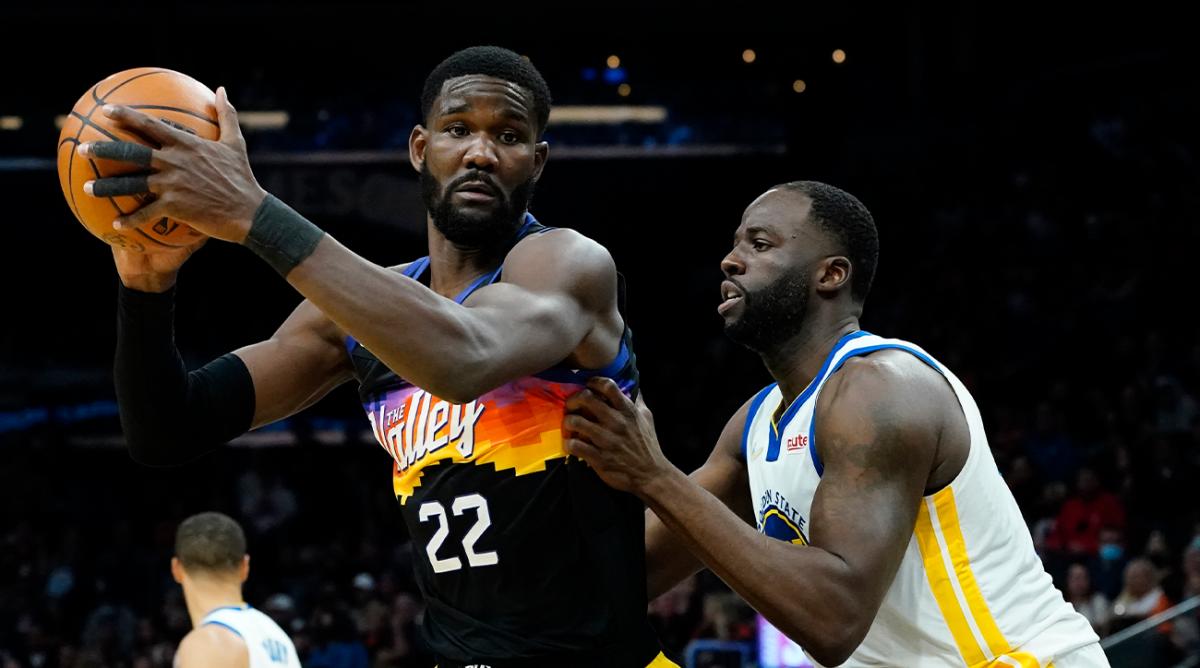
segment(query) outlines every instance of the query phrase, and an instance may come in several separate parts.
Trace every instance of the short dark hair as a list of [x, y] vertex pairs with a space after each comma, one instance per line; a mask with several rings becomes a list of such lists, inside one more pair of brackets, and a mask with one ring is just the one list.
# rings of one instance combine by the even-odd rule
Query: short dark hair
[[175, 553], [185, 568], [209, 571], [225, 571], [234, 570], [241, 564], [246, 553], [246, 540], [242, 529], [238, 523], [227, 515], [215, 512], [205, 512], [187, 518], [178, 526], [175, 542]]
[[550, 115], [551, 97], [549, 87], [540, 73], [528, 60], [508, 49], [492, 46], [478, 46], [461, 50], [448, 57], [432, 70], [424, 84], [422, 96], [422, 117], [428, 120], [433, 104], [447, 80], [472, 74], [490, 76], [505, 80], [522, 87], [532, 95], [537, 124], [537, 134], [540, 138], [546, 127]]
[[823, 231], [834, 236], [838, 244], [851, 262], [852, 268], [851, 294], [859, 302], [865, 301], [870, 289], [877, 266], [879, 247], [877, 230], [872, 216], [866, 207], [854, 196], [836, 187], [816, 181], [794, 181], [776, 187], [807, 195], [812, 202], [809, 216]]

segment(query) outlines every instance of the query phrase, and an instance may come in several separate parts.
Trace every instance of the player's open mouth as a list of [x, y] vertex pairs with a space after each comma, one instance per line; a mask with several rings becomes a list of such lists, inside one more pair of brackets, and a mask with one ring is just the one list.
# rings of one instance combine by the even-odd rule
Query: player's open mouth
[[718, 307], [718, 313], [723, 314], [731, 309], [742, 300], [743, 295], [739, 288], [730, 281], [724, 281], [721, 286], [721, 293], [723, 300]]

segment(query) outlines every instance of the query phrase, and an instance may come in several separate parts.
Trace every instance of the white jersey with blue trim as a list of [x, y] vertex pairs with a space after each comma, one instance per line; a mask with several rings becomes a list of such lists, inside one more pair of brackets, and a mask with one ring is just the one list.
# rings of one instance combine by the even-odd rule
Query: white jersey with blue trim
[[811, 505], [824, 468], [815, 449], [815, 410], [822, 387], [847, 359], [885, 349], [905, 350], [942, 374], [954, 391], [968, 423], [970, 438], [969, 454], [962, 470], [947, 487], [922, 498], [914, 531], [897, 573], [865, 638], [844, 666], [992, 667], [1046, 668], [1056, 659], [1099, 641], [1088, 622], [1066, 602], [1042, 566], [1024, 519], [991, 454], [977, 405], [959, 380], [918, 346], [895, 339], [887, 339], [859, 331], [844, 336], [834, 347], [815, 378], [774, 423], [783, 395], [776, 384], [763, 389], [752, 401], [744, 429], [743, 446], [759, 532], [781, 540], [807, 546], [811, 530]]
[[246, 604], [239, 606], [229, 606], [217, 608], [209, 612], [202, 620], [200, 626], [211, 625], [223, 626], [243, 639], [248, 649], [250, 668], [300, 668], [301, 666], [296, 650], [290, 638], [270, 617]]

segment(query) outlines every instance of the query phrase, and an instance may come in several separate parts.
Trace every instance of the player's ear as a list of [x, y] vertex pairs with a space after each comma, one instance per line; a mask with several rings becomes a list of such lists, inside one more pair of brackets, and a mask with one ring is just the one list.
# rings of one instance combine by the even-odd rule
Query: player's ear
[[172, 557], [171, 562], [171, 571], [173, 578], [176, 583], [182, 584], [184, 579], [184, 571], [181, 563], [178, 557]]
[[243, 583], [247, 581], [249, 573], [250, 563], [250, 557], [247, 553], [243, 558], [242, 562], [239, 566], [239, 580]]
[[841, 290], [849, 287], [852, 269], [849, 259], [843, 256], [834, 256], [823, 259], [819, 264], [815, 283], [818, 292], [829, 296]]
[[549, 157], [549, 143], [544, 141], [540, 141], [535, 144], [535, 163], [533, 177], [535, 181], [539, 179], [546, 163]]
[[409, 143], [409, 149], [410, 161], [414, 169], [420, 173], [425, 160], [425, 150], [428, 144], [428, 132], [423, 126], [419, 124], [415, 126], [410, 134]]

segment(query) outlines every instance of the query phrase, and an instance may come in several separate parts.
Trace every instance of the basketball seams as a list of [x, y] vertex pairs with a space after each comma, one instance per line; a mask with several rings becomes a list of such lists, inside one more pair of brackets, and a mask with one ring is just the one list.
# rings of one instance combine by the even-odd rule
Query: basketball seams
[[68, 161], [68, 169], [65, 189], [69, 195], [70, 199], [70, 204], [77, 218], [82, 220], [75, 197], [75, 189], [73, 186], [73, 165], [76, 149], [79, 143], [78, 138], [74, 138], [68, 137], [60, 142], [59, 147], [60, 153], [63, 145], [69, 143], [74, 145], [70, 150]]
[[[100, 83], [94, 85], [90, 91], [94, 102], [92, 107], [85, 116], [72, 109], [71, 115], [80, 119], [81, 124], [74, 137], [74, 144], [78, 146], [80, 137], [86, 127], [91, 126], [110, 138], [116, 140], [117, 138], [91, 121], [91, 117], [95, 110], [101, 106], [108, 97], [122, 87], [138, 79], [155, 74], [169, 72], [169, 70], [158, 69], [149, 72], [145, 72], [132, 76], [116, 85], [102, 96], [98, 95]], [[72, 206], [78, 219], [82, 220], [75, 197], [72, 177], [73, 173], [73, 167], [76, 151], [72, 150], [68, 160], [68, 189], [70, 193]], [[125, 215], [117, 204], [109, 198], [115, 208], [121, 215]], [[97, 178], [101, 177], [94, 163], [91, 163], [92, 168]]]
[[204, 121], [214, 126], [219, 128], [219, 122], [211, 119], [203, 115], [190, 110], [175, 107], [159, 105], [125, 105], [132, 109], [139, 110], [158, 110], [175, 112]]
[[[174, 71], [165, 69], [156, 69], [134, 75], [117, 84], [101, 95], [100, 88], [104, 81], [94, 85], [89, 92], [93, 102], [92, 106], [85, 115], [73, 109], [70, 116], [79, 120], [80, 124], [73, 137], [67, 137], [59, 142], [60, 151], [64, 143], [73, 145], [68, 156], [67, 181], [70, 204], [77, 218], [83, 220], [76, 197], [73, 178], [76, 153], [75, 149], [81, 142], [81, 136], [88, 127], [111, 140], [120, 141], [120, 137], [95, 123], [91, 118], [97, 109], [104, 105], [109, 98], [120, 89], [139, 79], [158, 74], [172, 74], [187, 77]], [[163, 105], [125, 105], [135, 109], [148, 109], [174, 112], [205, 121], [214, 126], [219, 127], [219, 122], [186, 109]], [[152, 236], [139, 228], [133, 231], [157, 245], [169, 248], [183, 248], [187, 245], [177, 245], [165, 242]], [[108, 197], [109, 202], [119, 215], [129, 215], [117, 203], [114, 197]], [[88, 158], [88, 164], [96, 178], [103, 178], [94, 160]]]
[[149, 72], [144, 72], [133, 76], [117, 85], [102, 96], [97, 96], [96, 91], [99, 87], [98, 83], [93, 89], [93, 98], [96, 102], [93, 108], [89, 113], [89, 117], [94, 112], [95, 108], [103, 105], [108, 98], [119, 89], [138, 79], [158, 74], [173, 73], [173, 71], [162, 69], [156, 69]]

